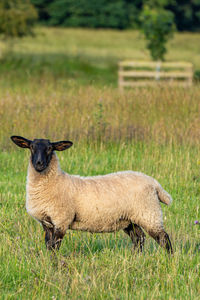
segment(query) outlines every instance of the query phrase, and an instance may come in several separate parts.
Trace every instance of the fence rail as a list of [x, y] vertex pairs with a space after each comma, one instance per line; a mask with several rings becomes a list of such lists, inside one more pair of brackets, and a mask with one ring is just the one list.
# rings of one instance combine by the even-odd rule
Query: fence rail
[[161, 85], [165, 84], [187, 87], [192, 85], [193, 73], [193, 66], [191, 63], [183, 62], [143, 62], [125, 61], [119, 62], [118, 81], [119, 87], [122, 91], [124, 87], [128, 87], [145, 86], [150, 85], [152, 86], [157, 84]]

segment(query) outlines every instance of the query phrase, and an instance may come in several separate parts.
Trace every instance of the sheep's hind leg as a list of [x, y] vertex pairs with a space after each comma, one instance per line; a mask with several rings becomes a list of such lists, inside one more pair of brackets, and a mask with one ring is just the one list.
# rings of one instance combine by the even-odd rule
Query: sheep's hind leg
[[163, 230], [161, 231], [156, 233], [154, 232], [149, 232], [149, 233], [161, 247], [165, 248], [169, 254], [173, 254], [173, 251], [170, 239], [168, 234]]
[[136, 249], [140, 252], [144, 251], [143, 250], [145, 239], [145, 234], [141, 228], [141, 227], [136, 224], [134, 224], [130, 223], [127, 228], [124, 229], [124, 232], [129, 235], [133, 243], [134, 250]]

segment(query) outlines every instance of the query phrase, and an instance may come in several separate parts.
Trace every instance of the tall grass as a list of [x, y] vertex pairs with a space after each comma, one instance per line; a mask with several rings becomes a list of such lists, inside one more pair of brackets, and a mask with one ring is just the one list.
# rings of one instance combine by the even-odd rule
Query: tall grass
[[30, 138], [39, 137], [48, 137], [55, 140], [56, 139], [70, 138], [76, 141], [93, 141], [94, 139], [107, 142], [110, 141], [120, 141], [125, 142], [133, 139], [143, 141], [152, 141], [163, 144], [164, 143], [199, 144], [200, 140], [200, 133], [199, 129], [200, 119], [199, 93], [200, 89], [198, 86], [188, 89], [135, 89], [124, 94], [120, 94], [117, 89], [105, 88], [101, 89], [94, 87], [67, 88], [61, 84], [55, 85], [49, 82], [43, 82], [42, 88], [36, 88], [34, 84], [32, 88], [23, 92], [1, 91], [0, 94], [1, 99], [0, 104], [0, 120], [1, 134], [0, 139], [1, 147], [5, 149], [10, 148], [11, 144], [8, 137], [13, 134], [19, 134], [24, 135]]

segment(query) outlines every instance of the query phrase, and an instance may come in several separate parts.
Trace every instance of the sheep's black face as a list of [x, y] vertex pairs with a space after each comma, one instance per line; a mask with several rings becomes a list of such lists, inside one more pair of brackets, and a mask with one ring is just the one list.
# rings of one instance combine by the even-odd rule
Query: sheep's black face
[[45, 170], [48, 166], [49, 165], [52, 158], [53, 152], [54, 151], [62, 151], [72, 146], [73, 144], [72, 142], [68, 141], [63, 141], [51, 143], [49, 140], [45, 139], [35, 139], [32, 141], [19, 136], [12, 136], [11, 138], [13, 142], [17, 145], [22, 148], [29, 148], [31, 152], [31, 160], [34, 167], [37, 172], [41, 172]]
[[34, 167], [37, 172], [41, 172], [45, 170], [48, 166], [52, 158], [53, 151], [53, 147], [49, 140], [37, 139], [36, 139], [30, 144], [31, 156], [31, 160]]

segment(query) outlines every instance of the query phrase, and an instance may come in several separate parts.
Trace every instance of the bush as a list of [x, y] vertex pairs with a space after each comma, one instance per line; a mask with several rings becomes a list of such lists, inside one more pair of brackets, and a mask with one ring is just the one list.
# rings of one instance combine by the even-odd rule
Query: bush
[[29, 0], [1, 0], [0, 5], [0, 33], [4, 38], [13, 37], [21, 37], [28, 34], [32, 34], [32, 27], [34, 23], [37, 18], [37, 13], [34, 7], [30, 4]]

